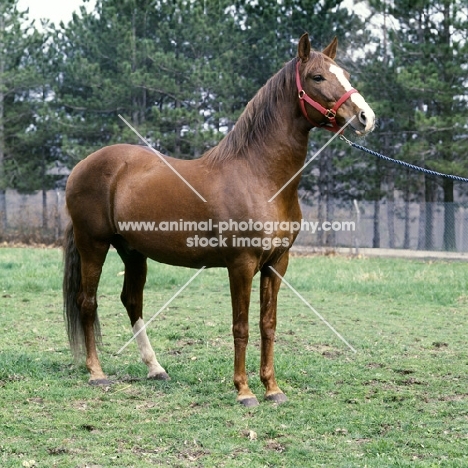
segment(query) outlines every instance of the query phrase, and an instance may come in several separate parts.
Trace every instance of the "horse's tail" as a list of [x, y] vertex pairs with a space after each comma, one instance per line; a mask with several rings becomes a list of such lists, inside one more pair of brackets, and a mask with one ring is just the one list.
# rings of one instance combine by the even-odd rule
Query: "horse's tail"
[[[66, 229], [63, 243], [64, 255], [63, 299], [64, 301], [64, 316], [70, 347], [74, 358], [77, 359], [85, 352], [85, 341], [84, 332], [80, 316], [80, 310], [77, 300], [81, 285], [81, 258], [75, 243], [73, 224], [70, 222]], [[96, 340], [100, 343], [101, 337], [99, 321], [96, 314], [95, 327]]]

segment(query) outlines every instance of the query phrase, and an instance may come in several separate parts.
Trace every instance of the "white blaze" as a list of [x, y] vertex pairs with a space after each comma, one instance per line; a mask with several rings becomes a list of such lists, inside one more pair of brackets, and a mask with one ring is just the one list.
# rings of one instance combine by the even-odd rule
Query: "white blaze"
[[[367, 120], [365, 131], [367, 132], [373, 129], [375, 122], [375, 115], [373, 111], [363, 98], [361, 94], [357, 93], [353, 93], [350, 97], [351, 101], [364, 112]], [[340, 84], [342, 85], [346, 92], [353, 88], [351, 84], [345, 75], [343, 70], [339, 67], [333, 64], [329, 67], [329, 71], [335, 75]]]

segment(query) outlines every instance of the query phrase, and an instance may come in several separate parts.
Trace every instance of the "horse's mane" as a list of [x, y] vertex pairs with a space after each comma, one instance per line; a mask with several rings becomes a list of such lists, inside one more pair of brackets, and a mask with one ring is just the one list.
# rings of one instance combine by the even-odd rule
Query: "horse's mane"
[[[206, 152], [204, 156], [209, 162], [213, 163], [246, 156], [252, 146], [260, 147], [272, 129], [281, 124], [285, 117], [278, 108], [279, 103], [297, 94], [295, 72], [297, 58], [287, 62], [285, 66], [269, 79], [265, 84], [249, 102], [231, 131], [221, 140], [219, 144]], [[324, 58], [320, 52], [313, 51], [309, 60], [323, 62]]]
[[[245, 157], [253, 146], [260, 148], [271, 132], [284, 121], [284, 115], [278, 109], [278, 104], [293, 95], [297, 94], [295, 78], [295, 70], [297, 58], [286, 63], [284, 67], [271, 77], [249, 102], [231, 131], [221, 140], [219, 144], [206, 152], [204, 156], [209, 162], [214, 163], [234, 158]], [[324, 56], [320, 52], [312, 51], [310, 61], [315, 62], [319, 61], [323, 65]]]
[[291, 96], [291, 89], [295, 89], [295, 65], [298, 59], [293, 59], [274, 75], [266, 83], [249, 102], [233, 128], [218, 145], [206, 152], [204, 156], [207, 160], [214, 163], [233, 158], [245, 157], [252, 146], [260, 147], [263, 142], [284, 117], [278, 110], [278, 105], [287, 95]]

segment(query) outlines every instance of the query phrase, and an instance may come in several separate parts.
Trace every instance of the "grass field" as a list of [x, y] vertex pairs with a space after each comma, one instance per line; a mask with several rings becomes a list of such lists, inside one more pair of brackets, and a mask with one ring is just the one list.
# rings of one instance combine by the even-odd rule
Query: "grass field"
[[[150, 325], [148, 333], [159, 360], [173, 378], [170, 382], [148, 381], [134, 342], [120, 356], [115, 354], [132, 335], [128, 319], [119, 299], [122, 266], [115, 252], [109, 252], [99, 293], [103, 345], [100, 354], [104, 370], [117, 382], [110, 388], [90, 388], [85, 367], [72, 361], [65, 334], [61, 298], [61, 251], [52, 249], [1, 248], [0, 253], [0, 467], [144, 467], [148, 466], [204, 467], [468, 467], [468, 268], [467, 264], [386, 259], [350, 259], [342, 257], [293, 258], [286, 279], [358, 350], [355, 355], [285, 286], [281, 287], [275, 363], [278, 381], [290, 400], [281, 406], [262, 401], [255, 409], [237, 405], [232, 381], [233, 349], [231, 334], [229, 289], [226, 270], [206, 270]], [[196, 271], [150, 263], [145, 296], [146, 318], [151, 317]], [[258, 284], [256, 280], [252, 300], [248, 369], [252, 389], [261, 400], [263, 389], [259, 379]]]

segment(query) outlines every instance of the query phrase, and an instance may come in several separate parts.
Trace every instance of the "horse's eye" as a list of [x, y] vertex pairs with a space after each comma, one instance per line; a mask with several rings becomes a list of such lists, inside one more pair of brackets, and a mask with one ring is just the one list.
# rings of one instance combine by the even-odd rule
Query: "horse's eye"
[[311, 78], [316, 82], [318, 83], [326, 80], [325, 79], [322, 75], [315, 75]]

